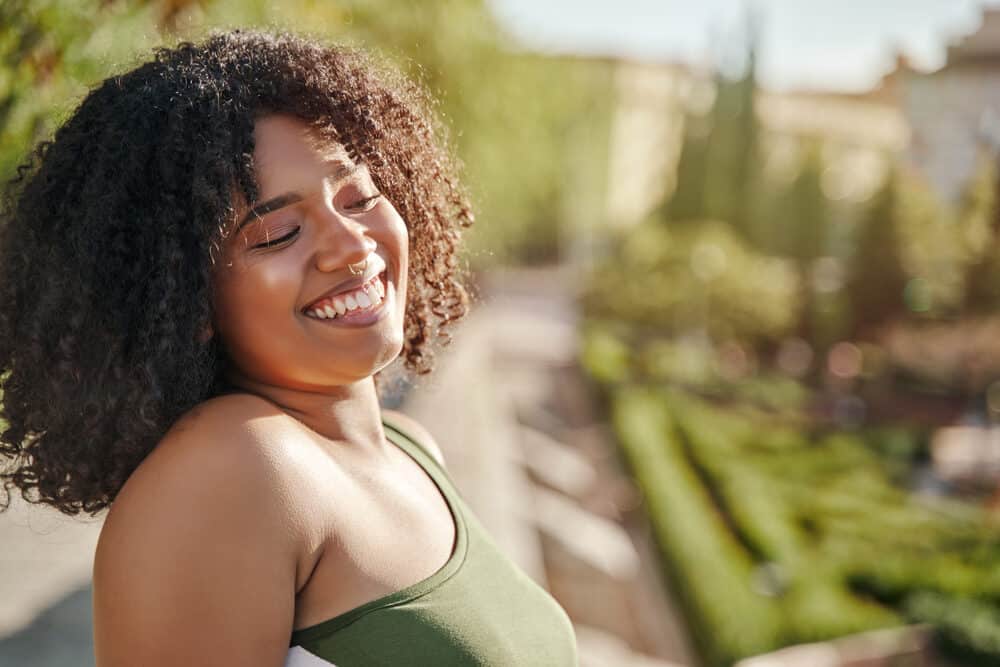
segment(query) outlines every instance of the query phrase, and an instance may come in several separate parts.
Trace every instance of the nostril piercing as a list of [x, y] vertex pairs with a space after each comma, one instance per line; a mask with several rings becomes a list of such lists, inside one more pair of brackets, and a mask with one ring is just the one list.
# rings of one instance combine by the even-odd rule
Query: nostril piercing
[[355, 264], [348, 264], [348, 267], [352, 275], [360, 275], [364, 273], [367, 263], [367, 259]]

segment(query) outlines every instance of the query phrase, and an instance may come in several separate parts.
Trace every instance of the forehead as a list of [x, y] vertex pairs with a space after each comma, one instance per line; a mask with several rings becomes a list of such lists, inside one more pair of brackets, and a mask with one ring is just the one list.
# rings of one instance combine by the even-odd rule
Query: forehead
[[254, 124], [254, 166], [258, 182], [263, 193], [294, 185], [296, 180], [320, 173], [328, 172], [331, 165], [355, 166], [343, 145], [331, 139], [322, 137], [319, 132], [301, 120], [292, 116], [275, 114], [260, 118]]

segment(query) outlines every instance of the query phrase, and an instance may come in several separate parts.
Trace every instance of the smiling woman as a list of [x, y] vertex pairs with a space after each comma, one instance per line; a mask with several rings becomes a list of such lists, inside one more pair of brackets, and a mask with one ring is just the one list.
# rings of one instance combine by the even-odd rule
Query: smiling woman
[[[404, 310], [408, 268], [408, 229], [389, 199], [380, 194], [366, 165], [354, 163], [341, 145], [326, 146], [323, 139], [305, 123], [290, 115], [272, 114], [258, 119], [254, 129], [255, 167], [261, 203], [250, 206], [237, 231], [222, 246], [214, 280], [215, 328], [232, 364], [231, 380], [259, 394], [265, 386], [294, 387], [299, 390], [320, 391], [330, 384], [345, 385], [370, 377], [397, 357], [403, 344]], [[350, 266], [364, 267], [357, 276]], [[326, 308], [333, 309], [333, 318], [326, 315]]]
[[456, 256], [461, 229], [472, 222], [470, 211], [422, 92], [355, 52], [290, 36], [236, 31], [158, 51], [152, 61], [96, 86], [51, 141], [42, 144], [9, 185], [0, 234], [0, 351], [5, 429], [0, 436], [4, 489], [71, 514], [107, 510], [94, 565], [94, 626], [97, 667], [189, 665], [292, 666], [325, 665], [575, 665], [573, 628], [560, 606], [499, 551], [453, 487], [434, 440], [418, 424], [380, 407], [376, 378], [398, 356], [416, 374], [431, 370], [431, 345], [468, 307]]

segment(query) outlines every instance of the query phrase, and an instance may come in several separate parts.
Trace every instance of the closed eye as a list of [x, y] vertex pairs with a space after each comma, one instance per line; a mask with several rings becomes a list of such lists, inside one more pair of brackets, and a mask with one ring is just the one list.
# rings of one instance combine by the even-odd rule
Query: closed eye
[[374, 207], [378, 200], [382, 195], [380, 192], [360, 200], [347, 207], [349, 211], [364, 212], [370, 210]]
[[290, 231], [289, 233], [277, 238], [269, 239], [263, 243], [252, 246], [254, 249], [274, 247], [292, 239], [299, 233], [299, 226]]

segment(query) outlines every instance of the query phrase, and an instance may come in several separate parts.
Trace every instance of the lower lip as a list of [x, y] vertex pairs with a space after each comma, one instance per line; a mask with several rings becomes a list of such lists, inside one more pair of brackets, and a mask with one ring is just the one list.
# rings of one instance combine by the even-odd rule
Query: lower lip
[[331, 319], [321, 319], [305, 316], [309, 319], [321, 324], [350, 327], [364, 327], [375, 323], [384, 318], [390, 310], [386, 306], [389, 296], [388, 279], [384, 274], [379, 278], [382, 283], [384, 296], [378, 306], [358, 311], [351, 311]]

